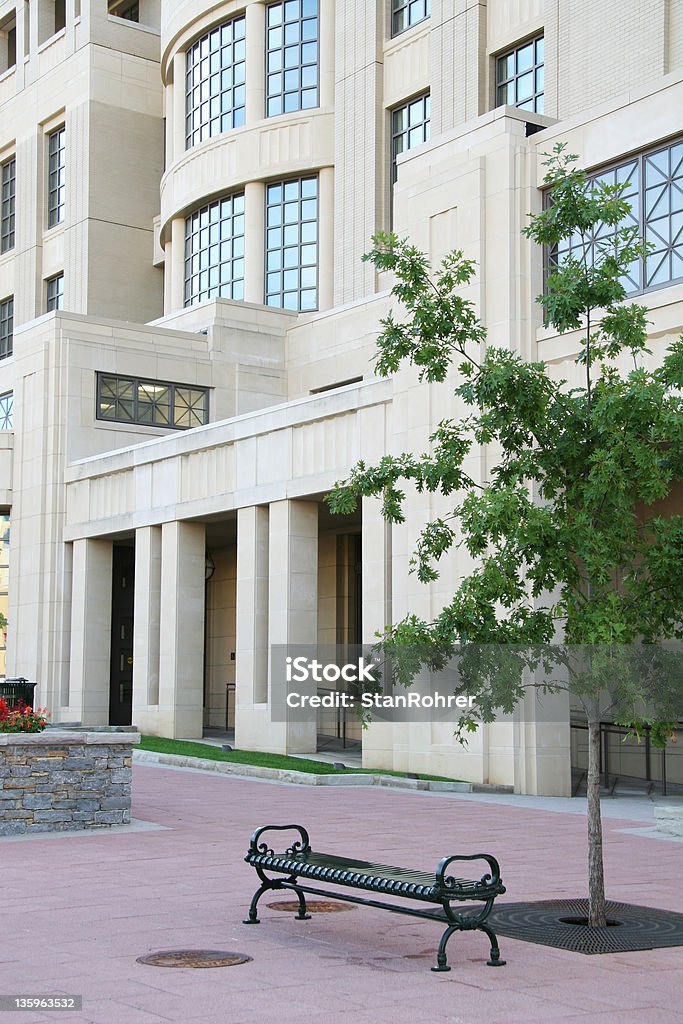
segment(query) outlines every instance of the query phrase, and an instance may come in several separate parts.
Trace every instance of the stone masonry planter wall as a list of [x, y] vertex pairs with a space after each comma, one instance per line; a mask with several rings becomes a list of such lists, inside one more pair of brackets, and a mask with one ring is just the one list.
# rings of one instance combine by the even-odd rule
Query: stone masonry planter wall
[[98, 732], [60, 732], [54, 728], [38, 734], [0, 734], [0, 836], [101, 828], [130, 823], [132, 745], [139, 743], [140, 737], [134, 733]]

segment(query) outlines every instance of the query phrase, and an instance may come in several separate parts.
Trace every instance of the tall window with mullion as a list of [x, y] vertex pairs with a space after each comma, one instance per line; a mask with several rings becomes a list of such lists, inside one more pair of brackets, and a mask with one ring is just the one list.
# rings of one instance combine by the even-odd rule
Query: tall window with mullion
[[392, 185], [397, 180], [397, 156], [404, 151], [409, 150], [429, 140], [430, 136], [430, 94], [425, 94], [392, 111]]
[[186, 429], [208, 423], [208, 389], [199, 387], [99, 373], [97, 377], [97, 419], [179, 429]]
[[[592, 181], [624, 185], [623, 198], [630, 203], [631, 210], [621, 227], [634, 226], [651, 248], [645, 258], [635, 261], [623, 283], [627, 293], [632, 294], [659, 287], [683, 279], [683, 139], [672, 144], [634, 157], [594, 175]], [[584, 254], [590, 264], [595, 264], [609, 254], [614, 228], [604, 225], [589, 235], [574, 234], [549, 253], [550, 268], [570, 258], [582, 258]]]
[[298, 311], [316, 310], [318, 303], [318, 178], [313, 176], [268, 184], [266, 194], [266, 278], [265, 301], [267, 305]]
[[245, 73], [246, 63], [245, 40], [245, 18], [244, 14], [217, 27], [202, 37], [188, 49], [186, 57], [186, 148], [190, 148], [203, 140], [240, 126], [244, 125], [246, 96]]
[[13, 351], [13, 297], [0, 301], [0, 359], [6, 358], [12, 355]]
[[244, 299], [244, 194], [240, 193], [222, 198], [198, 210], [186, 219], [185, 250], [185, 307], [206, 299], [219, 297], [240, 300]]
[[392, 0], [392, 35], [397, 35], [430, 16], [430, 0]]
[[48, 279], [46, 283], [46, 307], [48, 312], [63, 309], [64, 283], [64, 274], [61, 273]]
[[267, 7], [266, 76], [266, 112], [268, 117], [319, 106], [319, 35], [318, 0], [285, 0]]
[[1, 219], [0, 242], [0, 252], [5, 252], [13, 248], [15, 244], [15, 188], [16, 162], [14, 156], [2, 164], [1, 171]]
[[65, 190], [65, 127], [62, 126], [48, 135], [48, 227], [52, 227], [64, 220]]
[[544, 113], [544, 36], [540, 35], [498, 57], [496, 61], [496, 104], [499, 106], [504, 104], [539, 113]]

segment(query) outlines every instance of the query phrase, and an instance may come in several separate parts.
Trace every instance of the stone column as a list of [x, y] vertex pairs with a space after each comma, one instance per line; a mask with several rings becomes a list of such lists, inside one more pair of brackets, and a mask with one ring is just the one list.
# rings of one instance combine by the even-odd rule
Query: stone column
[[183, 308], [185, 299], [184, 290], [185, 228], [185, 220], [181, 218], [174, 218], [171, 223], [171, 233], [170, 254], [168, 244], [166, 248], [166, 274], [170, 276], [171, 281], [170, 288], [170, 307], [165, 311], [169, 313], [174, 312]]
[[[318, 571], [318, 506], [316, 502], [297, 500], [281, 500], [270, 504], [269, 543], [269, 637], [271, 650], [274, 645], [317, 645]], [[314, 752], [316, 748], [316, 722], [306, 723], [289, 723], [283, 738], [285, 752], [299, 753]], [[270, 700], [274, 698], [274, 687], [284, 685], [284, 680], [270, 678]]]
[[135, 541], [135, 580], [133, 646], [133, 723], [146, 732], [156, 732], [159, 691], [161, 590], [161, 553], [162, 529], [158, 525], [137, 529]]
[[269, 515], [267, 506], [250, 506], [238, 509], [237, 558], [237, 591], [236, 706], [266, 703], [268, 699], [268, 571], [269, 549]]
[[391, 562], [391, 524], [387, 523], [381, 513], [381, 503], [379, 499], [363, 498], [362, 504], [362, 621], [363, 643], [370, 644], [375, 641], [375, 633], [382, 630], [392, 621]]
[[[382, 517], [380, 499], [363, 498], [362, 503], [362, 637], [364, 645], [376, 642], [375, 634], [392, 622], [392, 527]], [[375, 721], [362, 735], [363, 767], [393, 769], [397, 734], [397, 726], [390, 722]], [[407, 727], [403, 726], [404, 735]]]
[[181, 51], [174, 54], [173, 61], [173, 80], [172, 87], [167, 86], [167, 131], [172, 139], [171, 159], [169, 164], [179, 160], [186, 150], [185, 135], [185, 112], [186, 108], [185, 89], [186, 60], [185, 53]]
[[264, 303], [264, 258], [265, 248], [264, 240], [265, 206], [265, 188], [263, 182], [250, 182], [245, 185], [245, 301], [260, 304]]
[[251, 124], [264, 118], [265, 114], [264, 104], [265, 100], [265, 27], [266, 23], [265, 6], [261, 0], [247, 4], [246, 11], [246, 123]]
[[73, 574], [69, 699], [69, 718], [87, 725], [107, 725], [109, 720], [112, 590], [112, 541], [96, 539], [80, 539], [73, 542]]
[[159, 733], [171, 737], [200, 738], [203, 730], [203, 685], [205, 566], [205, 526], [200, 523], [173, 521], [162, 525], [160, 586], [162, 595], [160, 618], [159, 696]]
[[334, 276], [335, 272], [334, 259], [334, 172], [333, 168], [327, 167], [319, 170], [319, 265], [318, 269], [319, 281], [318, 308], [322, 310], [331, 308], [334, 304]]
[[319, 37], [320, 41], [319, 58], [319, 107], [329, 107], [334, 104], [335, 76], [334, 52], [335, 46], [335, 0], [320, 0], [319, 9]]

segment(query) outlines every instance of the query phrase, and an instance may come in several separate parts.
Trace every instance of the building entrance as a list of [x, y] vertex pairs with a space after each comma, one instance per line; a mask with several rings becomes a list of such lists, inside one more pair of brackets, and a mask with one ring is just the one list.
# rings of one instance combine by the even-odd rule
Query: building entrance
[[134, 563], [136, 555], [132, 546], [113, 545], [112, 586], [111, 660], [110, 675], [109, 725], [130, 725], [132, 720], [133, 664]]

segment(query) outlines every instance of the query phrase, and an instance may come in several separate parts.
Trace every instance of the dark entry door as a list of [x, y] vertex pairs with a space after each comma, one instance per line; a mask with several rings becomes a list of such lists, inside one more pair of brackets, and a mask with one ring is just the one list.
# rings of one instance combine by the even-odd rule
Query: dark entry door
[[133, 652], [134, 568], [134, 548], [113, 545], [112, 614], [109, 725], [130, 725], [132, 720]]

